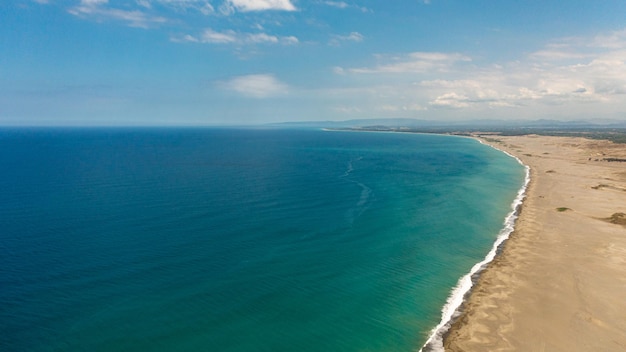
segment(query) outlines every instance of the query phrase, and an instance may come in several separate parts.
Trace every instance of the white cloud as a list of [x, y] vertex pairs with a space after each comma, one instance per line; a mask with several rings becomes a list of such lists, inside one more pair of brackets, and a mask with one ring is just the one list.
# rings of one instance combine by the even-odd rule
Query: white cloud
[[349, 7], [349, 6], [346, 2], [340, 1], [324, 1], [324, 4], [334, 7], [340, 8], [343, 9]]
[[148, 0], [136, 0], [136, 2], [139, 6], [149, 9], [153, 8], [152, 7], [152, 5], [150, 1]]
[[445, 89], [458, 88], [466, 88], [475, 89], [480, 86], [480, 82], [473, 80], [453, 80], [438, 79], [434, 80], [429, 80], [421, 81], [420, 85], [424, 87], [445, 88]]
[[564, 50], [553, 50], [548, 48], [533, 53], [530, 55], [531, 59], [541, 62], [542, 61], [553, 61], [574, 60], [578, 60], [591, 56], [588, 54], [579, 53], [575, 52], [571, 52]]
[[363, 41], [364, 37], [360, 33], [356, 32], [351, 32], [350, 34], [346, 36], [340, 37], [340, 39], [350, 41], [354, 41], [359, 42]]
[[229, 30], [222, 32], [216, 32], [210, 29], [206, 29], [199, 38], [198, 42], [207, 43], [215, 43], [219, 44], [230, 43], [234, 43], [238, 41], [238, 36], [233, 30]]
[[169, 39], [173, 42], [180, 43], [190, 42], [188, 43], [199, 43], [200, 41], [199, 39], [195, 37], [188, 34], [187, 34], [185, 35], [184, 35], [176, 37], [171, 37], [171, 39]]
[[589, 57], [593, 55], [592, 53], [585, 53], [578, 51], [569, 43], [560, 42], [562, 43], [552, 43], [547, 45], [542, 49], [532, 53], [529, 56], [529, 58], [538, 62], [549, 61], [554, 61], [577, 60], [583, 59]]
[[108, 2], [108, 0], [81, 0], [80, 2], [82, 5], [91, 6], [103, 4], [107, 4]]
[[296, 7], [292, 4], [290, 0], [227, 0], [227, 3], [236, 9], [243, 12], [256, 11], [274, 10], [291, 11], [296, 11]]
[[214, 8], [208, 0], [145, 0], [138, 0], [138, 1], [151, 3], [157, 3], [174, 9], [178, 11], [184, 11], [193, 10], [203, 13], [201, 14], [209, 15], [215, 12]]
[[293, 36], [288, 36], [284, 37], [281, 37], [280, 40], [282, 44], [287, 45], [295, 45], [299, 43], [299, 41], [297, 37]]
[[168, 22], [166, 18], [159, 16], [153, 16], [138, 10], [124, 10], [108, 7], [108, 0], [81, 0], [79, 5], [69, 9], [68, 12], [73, 15], [84, 18], [90, 18], [99, 21], [105, 21], [110, 20], [126, 22], [129, 26], [133, 27], [148, 28]]
[[437, 97], [437, 98], [430, 102], [431, 105], [439, 107], [464, 108], [470, 106], [470, 101], [469, 97], [453, 92], [449, 92]]
[[364, 13], [371, 12], [373, 11], [368, 8], [364, 7], [347, 3], [343, 1], [324, 1], [320, 3], [322, 4], [336, 8], [341, 9], [355, 9], [359, 10]]
[[339, 96], [346, 101], [361, 100], [365, 111], [381, 111], [397, 116], [414, 116], [420, 109], [409, 109], [410, 106], [429, 107], [429, 114], [462, 118], [471, 111], [472, 116], [516, 116], [530, 118], [539, 116], [566, 117], [571, 115], [606, 111], [626, 113], [626, 29], [598, 36], [586, 38], [567, 38], [556, 40], [534, 52], [510, 62], [496, 64], [473, 60], [469, 57], [458, 53], [428, 52], [417, 52], [397, 55], [383, 54], [375, 57], [377, 64], [363, 67], [334, 67], [333, 71], [346, 87], [357, 85], [359, 89], [352, 88], [338, 89], [328, 92], [329, 97]]
[[626, 48], [626, 28], [621, 30], [612, 32], [612, 33], [601, 35], [596, 36], [591, 42], [590, 46], [602, 48], [615, 49], [622, 49]]
[[346, 74], [346, 70], [344, 68], [337, 66], [335, 67], [333, 67], [332, 70], [335, 74], [340, 75], [344, 75]]
[[246, 37], [246, 41], [250, 42], [251, 43], [278, 43], [279, 41], [278, 37], [264, 33], [256, 33], [252, 34], [248, 34]]
[[333, 35], [330, 41], [329, 42], [330, 45], [336, 46], [340, 45], [341, 42], [349, 41], [356, 42], [361, 42], [364, 40], [364, 36], [358, 32], [351, 32], [350, 34], [346, 35]]
[[410, 59], [427, 61], [434, 62], [448, 62], [467, 61], [471, 61], [471, 58], [461, 54], [457, 53], [452, 53], [430, 52], [414, 52], [409, 54]]
[[[155, 6], [161, 6], [173, 11], [183, 12], [192, 10], [197, 11], [205, 15], [209, 15], [215, 12], [215, 11], [209, 0], [135, 0], [137, 8], [132, 10], [113, 7], [110, 5], [109, 0], [80, 0], [79, 4], [69, 9], [69, 13], [76, 16], [101, 22], [106, 21], [121, 21], [132, 27], [150, 28], [170, 22], [167, 18], [154, 14]], [[49, 1], [47, 0], [36, 0], [39, 1]]]
[[288, 36], [280, 37], [261, 32], [255, 33], [241, 33], [231, 30], [227, 30], [220, 32], [215, 31], [211, 29], [205, 29], [200, 35], [196, 36], [187, 34], [180, 36], [175, 36], [170, 39], [174, 42], [178, 42], [182, 43], [186, 42], [215, 44], [236, 44], [240, 45], [247, 44], [271, 44], [294, 45], [299, 43], [299, 40], [293, 36]]
[[235, 8], [232, 4], [228, 2], [225, 2], [220, 5], [219, 10], [220, 13], [225, 16], [229, 16], [235, 13]]
[[245, 96], [256, 98], [268, 98], [283, 95], [288, 93], [288, 86], [270, 74], [256, 74], [252, 75], [240, 76], [227, 81], [217, 84], [224, 89], [237, 92]]
[[420, 52], [415, 52], [399, 57], [393, 57], [389, 58], [384, 56], [378, 56], [383, 60], [392, 62], [381, 64], [372, 68], [353, 68], [348, 71], [355, 73], [422, 73], [436, 70], [442, 72], [450, 70], [454, 65], [460, 62], [468, 62], [472, 59], [459, 53]]
[[[489, 108], [500, 107], [520, 107], [539, 104], [555, 105], [570, 102], [587, 102], [598, 101], [602, 98], [594, 94], [594, 89], [578, 78], [568, 77], [550, 72], [543, 72], [528, 76], [526, 80], [522, 82], [507, 77], [507, 71], [500, 68], [494, 68], [493, 71], [483, 71], [479, 74], [475, 72], [471, 73], [472, 79], [421, 81], [420, 86], [426, 88], [426, 92], [436, 96], [428, 102], [432, 106], [439, 107], [462, 108], [472, 107], [476, 108], [485, 107]], [[516, 72], [511, 72], [512, 76], [516, 76]]]

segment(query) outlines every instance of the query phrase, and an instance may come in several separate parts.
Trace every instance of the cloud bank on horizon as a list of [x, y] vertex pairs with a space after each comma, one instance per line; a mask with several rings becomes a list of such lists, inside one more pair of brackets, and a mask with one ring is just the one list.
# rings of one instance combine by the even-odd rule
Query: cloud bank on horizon
[[585, 1], [533, 1], [512, 4], [489, 1], [400, 0], [389, 3], [375, 1], [231, 0], [17, 0], [0, 4], [0, 49], [3, 54], [0, 67], [0, 125], [238, 124], [289, 121], [400, 117], [438, 120], [489, 119], [626, 119], [626, 18], [626, 2], [607, 0], [597, 4]]

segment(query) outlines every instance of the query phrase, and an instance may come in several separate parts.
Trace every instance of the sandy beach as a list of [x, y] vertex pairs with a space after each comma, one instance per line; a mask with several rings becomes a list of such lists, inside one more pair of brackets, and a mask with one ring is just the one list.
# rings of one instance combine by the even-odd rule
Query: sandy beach
[[626, 159], [626, 145], [582, 138], [531, 136], [510, 137], [496, 136], [484, 137], [485, 142], [519, 157], [531, 170], [531, 181], [514, 231], [501, 253], [481, 275], [464, 308], [464, 313], [451, 329], [445, 340], [445, 351], [626, 351], [626, 215], [626, 162], [606, 161], [611, 158]]

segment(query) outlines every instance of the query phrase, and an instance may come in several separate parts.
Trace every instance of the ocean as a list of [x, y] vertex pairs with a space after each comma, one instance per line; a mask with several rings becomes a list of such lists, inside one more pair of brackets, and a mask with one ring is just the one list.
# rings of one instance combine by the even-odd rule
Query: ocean
[[457, 281], [490, 252], [525, 178], [525, 169], [514, 158], [469, 138], [426, 134], [323, 131], [310, 129], [143, 128], [0, 128], [0, 350], [5, 351], [386, 351], [417, 351], [441, 319], [441, 311]]

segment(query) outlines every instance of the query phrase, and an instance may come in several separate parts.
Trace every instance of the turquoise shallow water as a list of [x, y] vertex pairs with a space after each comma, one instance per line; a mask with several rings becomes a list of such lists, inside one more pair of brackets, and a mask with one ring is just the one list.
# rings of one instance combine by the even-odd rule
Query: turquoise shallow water
[[470, 139], [435, 135], [335, 132], [309, 130], [176, 129], [0, 129], [0, 229], [0, 351], [199, 351], [415, 351], [425, 342], [429, 331], [439, 322], [441, 308], [456, 281], [487, 254], [524, 179], [524, 170], [514, 159]]

